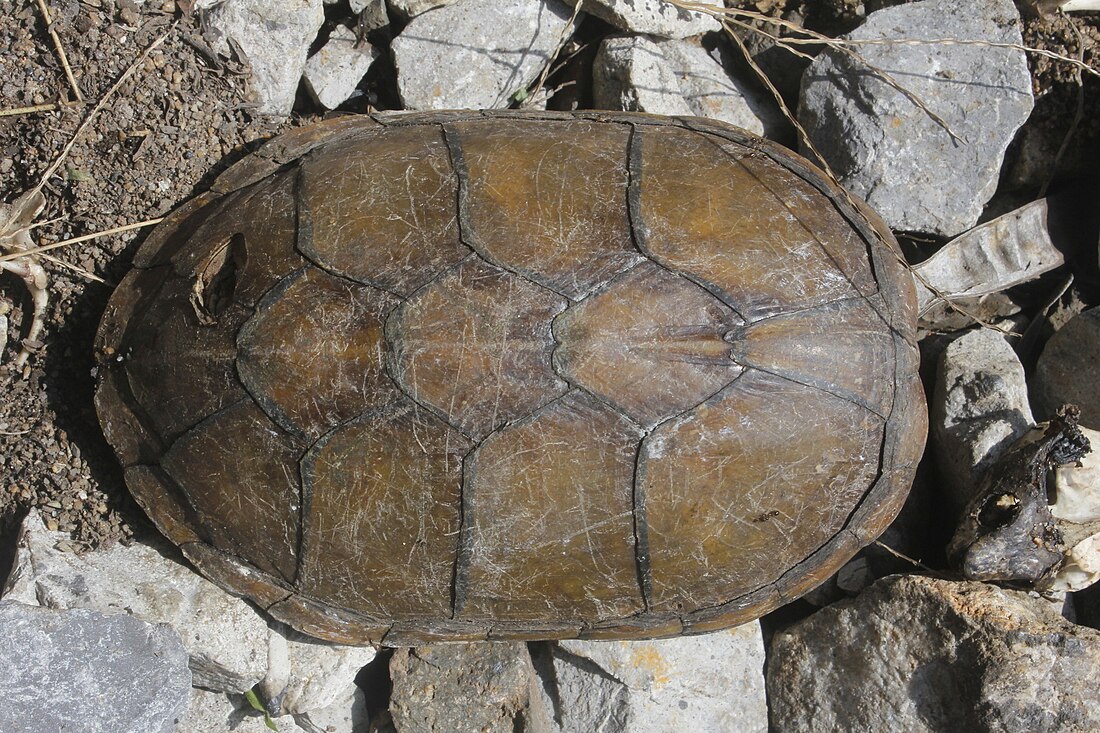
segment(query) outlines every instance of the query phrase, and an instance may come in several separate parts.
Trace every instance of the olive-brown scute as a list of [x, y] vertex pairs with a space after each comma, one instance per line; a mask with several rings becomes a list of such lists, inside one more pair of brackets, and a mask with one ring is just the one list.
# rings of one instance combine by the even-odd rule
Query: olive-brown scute
[[917, 376], [913, 289], [889, 232], [866, 208], [793, 153], [719, 122], [634, 115], [466, 112], [335, 119], [282, 135], [228, 170], [208, 192], [182, 206], [150, 235], [107, 309], [97, 340], [102, 364], [96, 407], [137, 501], [202, 572], [308, 634], [344, 642], [402, 644], [465, 639], [636, 638], [705, 632], [750, 620], [814, 587], [884, 529], [904, 500], [925, 440], [925, 407]]

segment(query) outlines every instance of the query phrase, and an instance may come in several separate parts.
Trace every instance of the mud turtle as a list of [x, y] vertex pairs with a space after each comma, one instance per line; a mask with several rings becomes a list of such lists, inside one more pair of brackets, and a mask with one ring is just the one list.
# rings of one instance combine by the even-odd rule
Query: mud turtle
[[284, 134], [228, 170], [207, 193], [182, 206], [151, 234], [110, 303], [98, 335], [98, 411], [136, 501], [204, 574], [308, 634], [341, 642], [407, 644], [438, 640], [653, 637], [710, 631], [753, 619], [819, 584], [885, 528], [904, 500], [926, 435], [925, 406], [917, 375], [913, 288], [886, 227], [805, 160], [773, 144], [718, 122], [637, 115], [473, 112], [341, 118]]

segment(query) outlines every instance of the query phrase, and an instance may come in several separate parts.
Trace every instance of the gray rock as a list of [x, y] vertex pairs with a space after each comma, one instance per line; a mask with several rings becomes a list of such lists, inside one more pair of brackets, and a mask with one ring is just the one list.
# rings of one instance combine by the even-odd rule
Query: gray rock
[[251, 91], [257, 102], [260, 113], [275, 116], [289, 116], [306, 61], [309, 46], [315, 39], [324, 19], [322, 0], [299, 0], [273, 3], [266, 0], [228, 0], [208, 11], [204, 17], [204, 24], [212, 39], [214, 51], [228, 57], [232, 53], [227, 39], [235, 41], [246, 56], [251, 69]]
[[404, 20], [410, 19], [434, 8], [446, 6], [456, 2], [456, 0], [388, 0], [388, 5], [390, 9], [398, 17]]
[[345, 695], [360, 669], [374, 659], [376, 651], [373, 647], [339, 645], [322, 642], [307, 637], [279, 624], [269, 640], [268, 659], [268, 671], [260, 685], [260, 689], [271, 710], [282, 713], [299, 714], [328, 707]]
[[1100, 308], [1093, 308], [1076, 315], [1049, 339], [1038, 361], [1034, 377], [1033, 392], [1036, 402], [1036, 410], [1044, 418], [1052, 414], [1063, 403], [1077, 404], [1081, 410], [1081, 425], [1100, 430], [1100, 336]]
[[[678, 733], [685, 731], [767, 731], [768, 725], [764, 685], [764, 647], [759, 623], [751, 623], [726, 631], [694, 637], [648, 641], [561, 641], [550, 651], [551, 672], [542, 670], [541, 704], [532, 706], [532, 718], [536, 729], [564, 733], [628, 733], [635, 731]], [[547, 667], [542, 660], [536, 667]]]
[[455, 731], [478, 731], [482, 733], [514, 733], [526, 717], [530, 697], [531, 665], [526, 645], [522, 643], [499, 642], [431, 646], [397, 650], [389, 663], [393, 687], [389, 709], [395, 726], [400, 733], [451, 733]]
[[1048, 205], [1046, 199], [1040, 199], [981, 225], [955, 238], [922, 263], [913, 268], [918, 301], [918, 311], [927, 327], [935, 327], [934, 310], [950, 312], [943, 303], [943, 297], [955, 302], [990, 295], [1035, 278], [1063, 264], [1064, 256], [1053, 244], [1048, 226]]
[[127, 615], [106, 615], [87, 609], [56, 611], [6, 600], [0, 602], [0, 714], [0, 731], [15, 733], [57, 733], [61, 731], [80, 731], [90, 733], [170, 733], [187, 708], [192, 686], [186, 651], [178, 635], [170, 627], [145, 623]]
[[328, 109], [336, 108], [350, 97], [379, 54], [377, 50], [364, 41], [361, 46], [357, 46], [356, 32], [342, 25], [337, 25], [324, 46], [307, 60], [304, 71], [304, 80], [309, 91], [320, 104]]
[[404, 106], [409, 110], [502, 108], [508, 105], [513, 95], [523, 90], [536, 79], [563, 37], [571, 12], [560, 0], [461, 0], [415, 17], [392, 42], [399, 92]]
[[1028, 400], [1024, 371], [1015, 352], [1000, 333], [987, 329], [977, 329], [965, 333], [950, 343], [940, 356], [930, 411], [932, 432], [942, 477], [951, 491], [949, 495], [953, 510], [958, 513], [970, 500], [977, 490], [980, 474], [1034, 424]]
[[[888, 44], [861, 46], [856, 50], [873, 66], [890, 74], [950, 126], [965, 141], [956, 143], [936, 121], [856, 60], [834, 50], [824, 51], [804, 73], [798, 119], [846, 187], [864, 198], [893, 229], [954, 235], [973, 226], [996, 187], [1004, 150], [1033, 107], [1030, 76], [1024, 51], [971, 45]], [[970, 4], [950, 0], [923, 0], [874, 12], [850, 37], [857, 40], [956, 39], [1020, 44], [1019, 15], [1011, 0], [979, 0]]]
[[163, 543], [156, 547], [136, 543], [128, 547], [118, 545], [79, 555], [55, 549], [55, 545], [69, 535], [46, 530], [37, 512], [31, 512], [23, 523], [14, 568], [5, 585], [4, 597], [54, 609], [87, 608], [107, 613], [127, 613], [145, 621], [168, 624], [179, 631], [189, 652], [195, 684], [220, 691], [243, 692], [254, 686], [264, 675], [267, 667], [268, 627], [248, 603], [227, 593], [175, 559], [179, 552]]
[[[713, 16], [683, 9], [662, 0], [585, 0], [581, 9], [625, 31], [669, 38], [684, 38], [720, 29], [721, 25]], [[712, 1], [699, 4], [722, 5]], [[565, 0], [571, 5], [576, 5], [576, 0]]]
[[653, 41], [643, 37], [613, 37], [604, 40], [593, 62], [593, 96], [596, 107], [604, 109], [634, 111], [666, 115], [691, 115], [693, 112], [680, 90], [679, 82], [663, 52]]
[[1100, 631], [1068, 623], [1042, 599], [976, 582], [953, 582], [917, 576], [894, 576], [876, 583], [855, 600], [839, 602], [774, 636], [768, 659], [767, 686], [774, 732], [811, 733], [815, 731], [904, 731], [912, 733], [947, 731], [1088, 731], [1100, 729], [1100, 690], [1094, 682], [1100, 671]]
[[654, 41], [637, 36], [607, 38], [602, 44], [593, 64], [594, 84], [592, 89], [597, 108], [645, 112], [668, 115], [691, 115], [717, 119], [736, 125], [756, 134], [764, 134], [765, 125], [761, 115], [767, 115], [767, 103], [754, 91], [730, 78], [719, 61], [695, 42], [676, 40]]

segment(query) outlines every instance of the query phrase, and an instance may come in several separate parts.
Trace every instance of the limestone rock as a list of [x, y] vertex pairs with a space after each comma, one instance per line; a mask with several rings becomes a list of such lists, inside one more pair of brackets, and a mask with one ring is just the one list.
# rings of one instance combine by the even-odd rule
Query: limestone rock
[[551, 646], [549, 660], [539, 660], [542, 683], [541, 704], [532, 706], [532, 718], [536, 728], [557, 733], [586, 733], [597, 730], [606, 733], [708, 731], [768, 731], [767, 708], [764, 692], [764, 648], [759, 624], [754, 622], [730, 630], [705, 635], [664, 640], [607, 642], [566, 640]]
[[411, 110], [440, 109], [477, 109], [506, 107], [514, 94], [523, 90], [536, 79], [554, 51], [565, 30], [572, 11], [559, 0], [460, 0], [452, 4], [415, 16], [392, 43], [399, 92], [404, 106]]
[[324, 46], [307, 61], [304, 71], [304, 78], [307, 88], [320, 104], [328, 109], [336, 108], [350, 97], [378, 55], [378, 51], [365, 42], [362, 46], [358, 46], [355, 32], [343, 25], [337, 25]]
[[55, 545], [69, 535], [46, 530], [38, 513], [32, 511], [24, 521], [12, 573], [6, 582], [4, 597], [56, 609], [87, 608], [114, 614], [129, 614], [151, 623], [165, 623], [178, 630], [183, 637], [197, 685], [224, 691], [245, 692], [263, 677], [267, 666], [268, 624], [246, 602], [229, 594], [174, 558], [179, 556], [174, 547], [137, 544], [126, 547], [119, 545], [79, 555], [55, 549]]
[[234, 39], [245, 55], [251, 71], [250, 83], [261, 113], [276, 116], [289, 116], [305, 65], [310, 44], [314, 41], [324, 19], [322, 0], [285, 0], [273, 3], [266, 0], [227, 0], [208, 11], [204, 17], [204, 24], [214, 40], [213, 50], [228, 57], [231, 53], [228, 39]]
[[771, 643], [767, 681], [773, 728], [778, 733], [828, 731], [902, 731], [924, 733], [943, 731], [1018, 731], [1041, 732], [1086, 731], [1100, 729], [1100, 690], [1094, 682], [1100, 671], [1100, 631], [1067, 622], [1043, 599], [977, 582], [954, 582], [915, 576], [892, 576], [876, 583], [856, 599], [835, 604], [777, 634]]
[[[585, 0], [582, 9], [624, 31], [670, 38], [683, 38], [721, 29], [720, 23], [713, 17], [703, 13], [683, 9], [661, 0]], [[706, 0], [698, 3], [721, 6], [716, 0]], [[576, 0], [567, 0], [571, 6], [576, 4]]]
[[[892, 229], [952, 236], [973, 226], [996, 188], [1003, 155], [1017, 128], [1026, 120], [1034, 104], [1025, 52], [1009, 48], [972, 45], [900, 44], [860, 45], [857, 50], [869, 64], [886, 72], [944, 120], [961, 141], [954, 140], [946, 130], [911, 101], [849, 55], [833, 50], [824, 51], [804, 73], [798, 118], [844, 185], [875, 208]], [[849, 37], [856, 40], [954, 39], [1020, 44], [1019, 14], [1011, 0], [979, 0], [962, 4], [952, 0], [924, 0], [875, 11]]]
[[949, 488], [952, 507], [956, 513], [970, 500], [977, 489], [979, 478], [986, 468], [1034, 424], [1028, 400], [1024, 371], [1016, 354], [1000, 333], [987, 329], [977, 329], [965, 333], [950, 343], [940, 356], [930, 411], [932, 433], [942, 477]]
[[0, 602], [0, 706], [0, 731], [19, 733], [57, 733], [61, 731], [80, 731], [84, 733], [170, 733], [187, 708], [191, 691], [191, 675], [187, 665], [188, 657], [178, 634], [166, 625], [146, 623], [126, 614], [105, 615], [89, 609], [53, 610], [6, 600]]

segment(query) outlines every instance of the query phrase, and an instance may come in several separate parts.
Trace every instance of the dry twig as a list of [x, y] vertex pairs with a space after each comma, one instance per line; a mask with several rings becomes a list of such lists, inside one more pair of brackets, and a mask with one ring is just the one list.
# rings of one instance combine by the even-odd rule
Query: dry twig
[[37, 0], [37, 4], [46, 24], [46, 29], [54, 43], [55, 48], [58, 54], [60, 62], [71, 87], [76, 97], [76, 102], [83, 102], [84, 98], [76, 81], [59, 37], [53, 27], [53, 21], [45, 0]]

